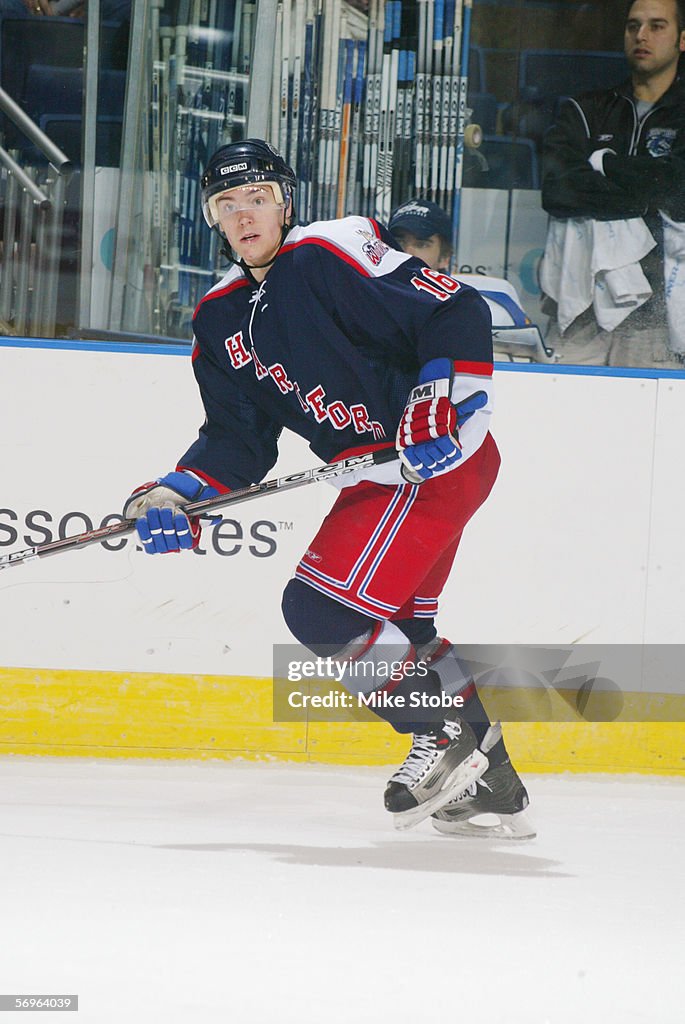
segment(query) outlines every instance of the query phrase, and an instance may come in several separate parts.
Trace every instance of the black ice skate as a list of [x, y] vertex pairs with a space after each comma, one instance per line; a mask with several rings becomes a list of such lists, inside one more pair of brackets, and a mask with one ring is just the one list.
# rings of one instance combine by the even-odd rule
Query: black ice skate
[[[508, 758], [502, 738], [501, 724], [496, 723], [489, 728], [481, 746], [489, 761], [489, 768], [466, 791], [433, 813], [432, 825], [443, 834], [504, 839], [532, 839], [536, 834], [524, 812], [529, 803], [527, 791]], [[470, 819], [486, 814], [493, 815], [498, 819], [497, 823], [478, 823]]]
[[480, 777], [488, 767], [488, 759], [478, 747], [475, 736], [469, 725], [461, 720], [447, 722], [427, 734], [415, 734], [410, 752], [402, 765], [389, 781], [385, 793], [385, 808], [394, 815], [394, 826], [398, 829], [406, 829], [416, 825], [466, 789]]

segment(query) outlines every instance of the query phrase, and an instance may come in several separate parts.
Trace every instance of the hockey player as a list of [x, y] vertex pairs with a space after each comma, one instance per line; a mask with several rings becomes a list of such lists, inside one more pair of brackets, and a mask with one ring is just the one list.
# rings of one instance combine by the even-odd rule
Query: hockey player
[[[514, 819], [510, 831], [531, 831], [516, 816], [528, 802], [525, 790], [509, 762], [497, 727], [491, 727], [472, 681], [465, 676], [452, 645], [438, 638], [432, 620], [466, 523], [487, 497], [498, 473], [499, 455], [490, 431], [492, 355], [489, 312], [478, 293], [395, 249], [388, 233], [370, 218], [356, 217], [292, 227], [295, 174], [266, 141], [250, 139], [224, 146], [213, 155], [200, 181], [206, 223], [218, 232], [232, 268], [200, 302], [194, 316], [193, 366], [207, 415], [198, 437], [171, 472], [137, 489], [126, 502], [124, 515], [135, 518], [144, 549], [153, 554], [196, 546], [201, 525], [182, 511], [182, 504], [261, 481], [276, 461], [278, 437], [284, 426], [306, 439], [315, 455], [327, 462], [359, 452], [397, 446], [399, 460], [341, 478], [341, 492], [282, 594], [282, 609], [287, 625], [300, 643], [347, 664], [346, 687], [373, 699], [375, 711], [399, 732], [414, 734], [410, 753], [388, 783], [384, 801], [398, 828], [408, 827], [434, 813], [442, 831], [459, 831], [480, 791], [503, 794], [496, 811]], [[422, 709], [444, 693], [453, 700], [448, 712]], [[421, 709], [412, 711], [410, 695], [418, 695]], [[475, 796], [466, 792], [482, 778]]]

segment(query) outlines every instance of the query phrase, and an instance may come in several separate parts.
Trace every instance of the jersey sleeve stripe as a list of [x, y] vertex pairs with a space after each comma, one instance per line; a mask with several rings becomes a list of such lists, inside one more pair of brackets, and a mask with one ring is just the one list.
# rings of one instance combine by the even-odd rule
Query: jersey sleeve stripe
[[312, 236], [300, 240], [283, 246], [281, 252], [285, 252], [290, 251], [300, 246], [313, 244], [327, 249], [359, 271], [364, 277], [372, 277], [371, 273], [357, 260], [349, 253], [342, 248], [334, 244], [328, 239], [322, 237]]
[[177, 471], [186, 471], [191, 473], [202, 480], [209, 485], [213, 487], [221, 494], [226, 494], [230, 492], [230, 488], [208, 474], [192, 466], [186, 466], [179, 464], [176, 468]]
[[244, 277], [232, 282], [228, 285], [224, 287], [220, 287], [215, 290], [214, 289], [209, 292], [201, 299], [196, 308], [193, 315], [193, 320], [197, 315], [199, 310], [203, 303], [210, 300], [224, 296], [239, 288], [250, 286], [250, 281]]
[[492, 377], [493, 373], [493, 362], [485, 362], [454, 360], [454, 367], [455, 373], [462, 375], [466, 374], [480, 376]]

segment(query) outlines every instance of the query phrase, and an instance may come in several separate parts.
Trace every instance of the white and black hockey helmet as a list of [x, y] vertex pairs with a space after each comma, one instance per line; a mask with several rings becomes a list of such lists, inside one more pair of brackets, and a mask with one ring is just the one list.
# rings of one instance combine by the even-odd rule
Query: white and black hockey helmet
[[201, 198], [203, 215], [210, 228], [216, 228], [221, 234], [216, 200], [222, 193], [240, 186], [263, 182], [271, 184], [275, 187], [275, 200], [286, 208], [296, 186], [296, 175], [277, 150], [264, 140], [256, 139], [247, 139], [222, 146], [213, 154], [201, 178]]

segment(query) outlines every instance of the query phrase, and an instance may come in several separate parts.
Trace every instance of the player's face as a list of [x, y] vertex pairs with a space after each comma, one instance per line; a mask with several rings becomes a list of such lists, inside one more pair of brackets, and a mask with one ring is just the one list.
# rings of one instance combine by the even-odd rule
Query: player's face
[[426, 239], [421, 239], [409, 232], [397, 231], [395, 236], [403, 251], [419, 258], [425, 265], [434, 270], [443, 269], [444, 263], [441, 259], [442, 251], [442, 241], [439, 235], [435, 234], [430, 236]]
[[634, 73], [648, 78], [671, 68], [675, 71], [680, 52], [685, 51], [685, 32], [678, 31], [677, 9], [675, 0], [635, 0], [629, 11], [624, 34], [624, 46], [627, 59]]
[[248, 266], [258, 266], [266, 263], [276, 255], [281, 242], [285, 213], [285, 204], [277, 201], [272, 185], [266, 183], [238, 187], [221, 194], [216, 201], [216, 209], [219, 223], [231, 247], [239, 258], [243, 259]]

